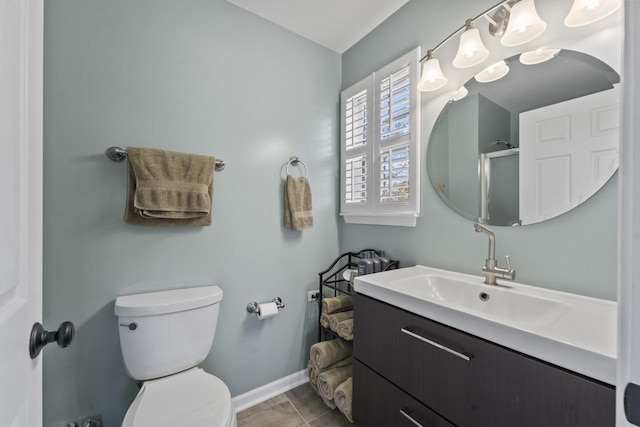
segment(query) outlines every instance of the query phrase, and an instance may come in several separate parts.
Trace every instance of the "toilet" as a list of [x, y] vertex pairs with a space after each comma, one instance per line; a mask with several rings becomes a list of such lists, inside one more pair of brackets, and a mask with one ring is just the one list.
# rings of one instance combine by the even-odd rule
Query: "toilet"
[[224, 292], [217, 286], [199, 287], [117, 297], [115, 305], [115, 314], [118, 318], [120, 342], [125, 368], [130, 377], [142, 382], [141, 389], [126, 413], [121, 427], [236, 427], [237, 423], [229, 389], [221, 380], [197, 367], [208, 355], [214, 339], [220, 303]]

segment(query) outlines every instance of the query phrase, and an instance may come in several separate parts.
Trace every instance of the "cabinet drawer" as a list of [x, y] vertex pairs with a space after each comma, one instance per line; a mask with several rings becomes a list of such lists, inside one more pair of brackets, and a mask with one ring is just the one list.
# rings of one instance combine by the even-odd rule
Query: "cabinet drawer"
[[353, 381], [354, 393], [353, 408], [354, 420], [357, 425], [364, 427], [414, 427], [418, 426], [431, 427], [455, 427], [455, 426], [414, 399], [356, 360], [353, 361]]
[[557, 426], [603, 427], [615, 425], [615, 389], [545, 363], [362, 295], [358, 294], [355, 299], [354, 333], [358, 338], [354, 342], [354, 354], [355, 358], [437, 413], [460, 427], [522, 427]]

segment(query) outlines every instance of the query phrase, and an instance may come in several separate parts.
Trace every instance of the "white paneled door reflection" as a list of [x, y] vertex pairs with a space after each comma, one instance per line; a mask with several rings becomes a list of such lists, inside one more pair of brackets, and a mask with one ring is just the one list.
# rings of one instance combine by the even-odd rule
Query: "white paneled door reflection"
[[573, 208], [594, 194], [612, 175], [618, 168], [620, 112], [620, 102], [619, 85], [611, 89], [520, 114], [520, 213], [523, 224], [530, 224], [552, 218]]

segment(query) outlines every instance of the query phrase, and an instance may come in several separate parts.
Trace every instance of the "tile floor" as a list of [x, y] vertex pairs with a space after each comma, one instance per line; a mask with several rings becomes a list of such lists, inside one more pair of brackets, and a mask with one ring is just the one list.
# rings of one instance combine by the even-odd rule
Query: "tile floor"
[[350, 423], [338, 409], [331, 409], [325, 405], [322, 399], [313, 389], [308, 382], [293, 389], [243, 411], [237, 414], [238, 427], [357, 427]]

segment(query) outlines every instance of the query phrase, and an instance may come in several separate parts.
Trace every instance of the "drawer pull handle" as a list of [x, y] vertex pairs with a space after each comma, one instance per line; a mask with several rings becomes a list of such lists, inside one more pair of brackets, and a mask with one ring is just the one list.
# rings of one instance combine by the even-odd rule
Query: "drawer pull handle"
[[405, 407], [401, 409], [400, 409], [399, 413], [411, 422], [416, 426], [421, 427], [425, 427], [417, 421], [412, 417], [408, 414], [412, 411], [411, 410]]
[[402, 332], [412, 337], [438, 348], [458, 357], [468, 362], [471, 360], [472, 356], [467, 355], [447, 347], [443, 345], [428, 339], [409, 330], [405, 328], [401, 328], [401, 332]]

